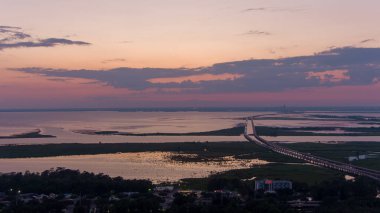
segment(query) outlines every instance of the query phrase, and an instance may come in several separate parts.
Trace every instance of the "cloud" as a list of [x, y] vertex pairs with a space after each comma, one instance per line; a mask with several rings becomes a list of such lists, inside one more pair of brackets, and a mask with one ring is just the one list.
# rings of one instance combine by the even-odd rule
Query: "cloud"
[[86, 45], [91, 45], [88, 42], [71, 40], [63, 38], [52, 38], [38, 39], [34, 38], [29, 34], [23, 32], [21, 28], [17, 27], [7, 26], [0, 26], [0, 50], [12, 48], [21, 48], [44, 47], [52, 47], [60, 45], [77, 45], [81, 46]]
[[348, 76], [348, 70], [325, 70], [327, 71], [312, 72], [308, 72], [307, 75], [306, 79], [311, 79], [315, 78], [319, 80], [321, 83], [330, 82], [340, 82], [346, 80], [350, 80], [350, 76]]
[[270, 33], [265, 31], [251, 30], [247, 32], [246, 32], [240, 35], [248, 35], [263, 36], [267, 36], [272, 34]]
[[0, 43], [0, 49], [17, 48], [38, 47], [53, 47], [59, 45], [89, 45], [91, 44], [86, 42], [80, 41], [75, 41], [66, 39], [58, 38], [50, 38], [46, 39], [43, 39], [35, 41], [20, 42], [10, 43]]
[[188, 93], [221, 93], [226, 92], [230, 93], [249, 92], [265, 92], [286, 91], [291, 89], [321, 87], [347, 86], [370, 85], [380, 79], [380, 48], [366, 48], [347, 47], [332, 49], [311, 55], [276, 59], [256, 59], [221, 63], [208, 67], [189, 69], [182, 68], [174, 69], [150, 68], [119, 68], [107, 70], [62, 70], [43, 68], [18, 68], [12, 70], [50, 77], [73, 78], [81, 78], [91, 80], [117, 88], [127, 88], [131, 90], [140, 90], [155, 89], [156, 91], [173, 90], [179, 91], [183, 89]]
[[133, 41], [127, 40], [119, 42], [125, 44], [133, 43]]
[[0, 26], [0, 43], [3, 43], [15, 40], [20, 40], [28, 38], [30, 38], [32, 37], [28, 34], [21, 32], [21, 28], [17, 27], [7, 26]]
[[255, 7], [253, 8], [248, 8], [241, 11], [241, 12], [245, 13], [250, 12], [261, 12], [265, 11], [272, 12], [301, 12], [307, 10], [304, 8], [300, 8], [296, 7], [292, 8], [285, 8], [279, 7], [281, 8], [275, 7]]
[[50, 38], [46, 39], [42, 39], [35, 43], [39, 43], [42, 46], [47, 46], [47, 47], [59, 45], [90, 45], [90, 43], [82, 41], [77, 41], [61, 38]]
[[243, 77], [244, 76], [240, 74], [222, 73], [224, 74], [201, 74], [186, 76], [175, 77], [163, 78], [156, 78], [148, 79], [147, 81], [151, 83], [157, 84], [178, 83], [190, 82], [194, 83], [198, 83], [208, 81], [230, 80], [234, 80]]
[[361, 43], [365, 43], [377, 41], [374, 39], [366, 39], [359, 42]]
[[19, 30], [22, 28], [13, 26], [8, 26], [0, 25], [0, 32], [3, 30], [8, 30], [6, 29], [11, 30]]
[[[32, 73], [50, 77], [61, 77], [78, 78], [96, 80], [99, 82], [105, 83], [106, 85], [110, 85], [116, 88], [128, 88], [134, 90], [142, 90], [146, 89], [151, 88], [153, 84], [147, 81], [149, 79], [156, 78], [171, 77], [175, 77], [186, 76], [194, 73], [188, 69], [173, 69], [151, 68], [118, 68], [107, 70], [72, 70], [58, 69], [36, 68], [21, 68], [19, 69], [11, 69], [15, 70], [28, 73]], [[161, 87], [167, 87], [166, 84]]]
[[263, 7], [260, 7], [256, 8], [248, 8], [241, 11], [243, 12], [247, 12], [260, 11], [264, 11], [269, 9], [270, 8]]
[[108, 59], [101, 62], [104, 64], [109, 63], [120, 62], [124, 62], [127, 60], [123, 58], [116, 58], [114, 59]]

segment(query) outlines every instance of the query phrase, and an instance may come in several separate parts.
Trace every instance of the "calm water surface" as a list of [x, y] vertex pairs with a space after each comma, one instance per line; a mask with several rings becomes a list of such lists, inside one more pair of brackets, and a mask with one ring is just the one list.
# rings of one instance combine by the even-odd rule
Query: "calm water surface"
[[[177, 133], [200, 132], [230, 128], [244, 122], [245, 117], [255, 115], [268, 114], [265, 120], [255, 120], [256, 125], [282, 127], [372, 127], [379, 127], [379, 124], [364, 124], [358, 121], [351, 121], [339, 119], [323, 119], [312, 117], [310, 115], [318, 114], [343, 116], [356, 115], [376, 117], [380, 118], [380, 113], [358, 113], [354, 114], [342, 113], [313, 112], [293, 114], [279, 114], [256, 112], [122, 112], [98, 111], [96, 112], [0, 112], [0, 136], [6, 136], [34, 131], [40, 129], [42, 133], [56, 136], [56, 138], [12, 139], [0, 139], [0, 145], [17, 144], [77, 143], [86, 143], [157, 142], [231, 141], [245, 141], [244, 137], [240, 136], [118, 136], [114, 135], [106, 136], [81, 134], [74, 132], [80, 130], [117, 131], [135, 133]], [[129, 153], [74, 156], [64, 156], [41, 158], [7, 159], [0, 159], [0, 172], [22, 172], [26, 170], [40, 172], [55, 167], [63, 167], [98, 173], [103, 173], [113, 176], [121, 176], [127, 179], [150, 179], [156, 182], [171, 181], [192, 177], [205, 177], [211, 173], [240, 168], [247, 168], [264, 162], [257, 160], [240, 161], [231, 159], [222, 163], [181, 163], [169, 161], [168, 156], [172, 153], [155, 152], [153, 153]], [[380, 142], [380, 137], [362, 137], [322, 136], [305, 137], [265, 137], [269, 140], [284, 142], [313, 142], [368, 141]]]
[[[250, 112], [128, 112], [106, 111], [87, 111], [83, 112], [0, 112], [0, 136], [5, 136], [33, 131], [39, 129], [45, 134], [57, 136], [56, 138], [14, 139], [0, 139], [0, 145], [13, 144], [35, 144], [58, 143], [92, 143], [151, 142], [181, 142], [208, 141], [212, 142], [219, 141], [244, 141], [243, 136], [119, 136], [115, 135], [109, 136], [79, 134], [74, 131], [81, 130], [116, 131], [135, 133], [177, 133], [200, 132], [230, 128], [244, 122], [244, 117], [255, 115], [268, 114], [274, 114], [276, 113]], [[261, 125], [279, 127], [326, 127], [330, 126], [335, 127], [380, 127], [380, 124], [362, 124], [361, 122], [338, 119], [322, 119], [308, 117], [311, 115], [334, 115], [339, 116], [356, 115], [376, 117], [380, 118], [380, 113], [348, 113], [306, 112], [308, 113], [288, 114], [268, 115], [266, 120], [257, 120], [255, 125]], [[294, 142], [314, 142], [319, 141], [323, 142], [334, 141], [380, 141], [380, 137], [335, 137], [269, 137], [275, 141]], [[298, 120], [279, 120], [278, 117], [287, 118], [298, 118]]]
[[1, 159], [0, 160], [0, 172], [23, 172], [27, 170], [33, 172], [41, 172], [48, 169], [58, 167], [62, 167], [84, 171], [107, 174], [113, 177], [120, 176], [126, 179], [149, 179], [155, 182], [173, 181], [177, 181], [184, 178], [196, 178], [205, 177], [212, 173], [234, 169], [247, 168], [268, 163], [265, 161], [254, 159], [235, 159], [227, 156], [223, 162], [182, 163], [171, 161], [170, 158], [171, 153], [165, 152], [142, 152], [140, 153], [129, 153], [111, 154], [89, 155], [65, 156], [38, 158]]

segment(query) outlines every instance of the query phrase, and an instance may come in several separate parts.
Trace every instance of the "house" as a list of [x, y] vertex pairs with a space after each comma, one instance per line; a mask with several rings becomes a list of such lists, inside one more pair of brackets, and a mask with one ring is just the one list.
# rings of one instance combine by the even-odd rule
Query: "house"
[[255, 191], [262, 190], [267, 193], [271, 193], [275, 192], [279, 190], [290, 189], [292, 189], [292, 182], [287, 180], [274, 180], [266, 179], [262, 180], [256, 180], [255, 183]]
[[139, 192], [122, 192], [118, 194], [122, 197], [131, 197], [131, 196], [139, 194]]
[[321, 203], [320, 201], [306, 200], [307, 201], [301, 200], [292, 200], [287, 202], [291, 209], [295, 210], [299, 212], [315, 212], [315, 209], [319, 208]]
[[154, 191], [157, 192], [170, 192], [174, 191], [174, 186], [158, 186], [156, 187], [155, 187]]
[[354, 156], [349, 156], [348, 159], [349, 163], [350, 162], [357, 160], [365, 160], [367, 157], [367, 155], [362, 155], [364, 154], [360, 155]]

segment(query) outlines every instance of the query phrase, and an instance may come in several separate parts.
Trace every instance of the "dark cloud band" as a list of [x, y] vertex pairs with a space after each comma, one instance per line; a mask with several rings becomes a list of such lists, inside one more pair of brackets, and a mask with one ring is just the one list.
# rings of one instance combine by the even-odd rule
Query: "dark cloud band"
[[[50, 77], [82, 78], [94, 80], [118, 88], [128, 88], [132, 90], [142, 90], [150, 88], [166, 89], [164, 88], [191, 89], [187, 91], [193, 91], [205, 93], [236, 92], [279, 91], [309, 87], [328, 87], [340, 85], [369, 85], [375, 83], [376, 79], [380, 79], [380, 48], [363, 48], [347, 47], [345, 48], [337, 48], [311, 55], [278, 59], [249, 60], [221, 63], [209, 67], [198, 69], [186, 69], [134, 68], [120, 68], [108, 70], [55, 70], [43, 68], [26, 68], [12, 69], [17, 71], [42, 75]], [[218, 76], [237, 76], [239, 77], [218, 78]], [[160, 82], [159, 79], [166, 79], [166, 82]], [[199, 76], [205, 76], [205, 79], [199, 79]], [[198, 81], [192, 81], [195, 77]]]
[[53, 38], [39, 39], [35, 39], [29, 34], [22, 32], [22, 29], [18, 27], [4, 26], [0, 26], [0, 50], [12, 48], [20, 48], [43, 47], [53, 47], [59, 45], [77, 45], [81, 46], [86, 45], [90, 45], [90, 43], [82, 41], [77, 41], [61, 38]]

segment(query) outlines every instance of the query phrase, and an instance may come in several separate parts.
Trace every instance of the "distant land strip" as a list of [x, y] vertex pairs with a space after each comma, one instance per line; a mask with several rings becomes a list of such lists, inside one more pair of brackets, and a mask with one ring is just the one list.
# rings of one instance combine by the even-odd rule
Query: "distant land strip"
[[29, 138], [55, 138], [56, 136], [51, 135], [47, 135], [41, 134], [41, 130], [38, 129], [38, 130], [30, 132], [18, 134], [16, 134], [8, 136], [0, 136], [0, 139], [12, 139]]
[[[171, 152], [179, 154], [195, 154], [196, 158], [182, 158], [177, 159], [173, 158], [172, 160], [185, 161], [206, 161], [213, 160], [228, 156], [232, 156], [238, 159], [258, 159], [270, 162], [295, 163], [303, 163], [300, 160], [281, 155], [252, 143], [244, 142], [175, 142], [171, 143], [104, 143], [82, 144], [78, 143], [62, 144], [16, 145], [0, 146], [0, 159], [11, 158], [51, 157], [58, 156], [84, 155], [111, 154], [141, 152]], [[352, 162], [356, 165], [379, 170], [380, 168], [380, 143], [368, 142], [346, 142], [348, 143], [334, 144], [310, 143], [304, 143], [284, 144], [282, 145], [295, 150], [338, 161], [347, 162], [349, 156], [365, 155], [369, 157], [364, 160], [360, 160]]]
[[[255, 128], [259, 135], [266, 136], [380, 136], [380, 127], [305, 127], [297, 128], [277, 127], [259, 126]], [[73, 131], [81, 134], [96, 135], [108, 135], [131, 136], [241, 136], [244, 132], [244, 127], [240, 125], [233, 127], [224, 129], [202, 132], [178, 133], [136, 133], [113, 131], [84, 130], [79, 130]], [[331, 131], [329, 132], [323, 132], [325, 131]], [[333, 132], [338, 131], [340, 132]]]

